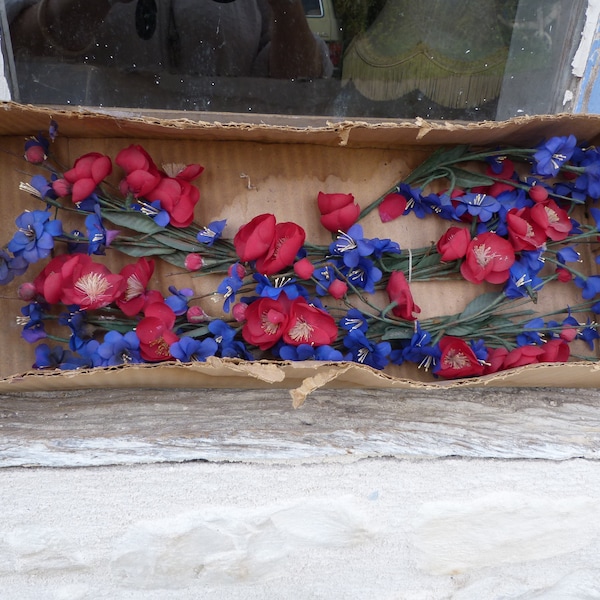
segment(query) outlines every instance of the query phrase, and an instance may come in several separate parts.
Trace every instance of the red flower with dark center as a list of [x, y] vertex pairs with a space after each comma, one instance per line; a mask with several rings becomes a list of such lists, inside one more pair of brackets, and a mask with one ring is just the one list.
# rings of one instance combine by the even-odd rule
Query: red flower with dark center
[[436, 247], [440, 255], [440, 259], [445, 262], [456, 260], [464, 257], [466, 253], [471, 238], [469, 230], [465, 228], [455, 227], [450, 227], [437, 242]]
[[379, 204], [378, 209], [380, 219], [383, 223], [392, 221], [402, 215], [406, 209], [407, 204], [407, 200], [405, 196], [399, 193], [391, 193], [386, 196], [383, 201]]
[[549, 199], [545, 201], [536, 203], [531, 209], [531, 217], [543, 230], [548, 238], [554, 241], [561, 241], [567, 238], [572, 228], [572, 224], [567, 212], [561, 208], [552, 200]]
[[360, 214], [360, 207], [355, 203], [353, 194], [332, 193], [331, 194], [319, 192], [317, 201], [321, 217], [321, 224], [328, 230], [334, 233], [341, 231], [347, 231], [350, 227], [356, 223]]
[[509, 239], [515, 251], [528, 250], [535, 250], [541, 248], [544, 244], [547, 238], [544, 231], [532, 218], [530, 208], [527, 207], [519, 209], [511, 209], [507, 214], [506, 220]]
[[275, 237], [276, 225], [276, 217], [272, 214], [262, 214], [254, 218], [248, 223], [240, 228], [236, 234], [233, 240], [236, 252], [242, 261], [246, 262], [263, 257], [268, 253]]
[[66, 305], [76, 304], [84, 310], [90, 310], [107, 306], [121, 297], [126, 287], [125, 279], [120, 275], [112, 274], [108, 268], [101, 264], [93, 262], [88, 255], [79, 254], [74, 256], [76, 260], [66, 262], [61, 269], [63, 279], [62, 283], [63, 287], [61, 301]]
[[470, 243], [464, 260], [460, 267], [461, 273], [466, 280], [478, 284], [484, 281], [497, 284], [507, 281], [510, 275], [509, 271], [515, 260], [515, 254], [512, 246], [508, 241], [494, 233], [487, 232], [474, 237]]
[[416, 318], [415, 313], [420, 313], [421, 309], [414, 302], [410, 288], [403, 271], [395, 271], [391, 273], [386, 289], [391, 302], [397, 302], [397, 305], [390, 311], [397, 317], [406, 320], [414, 321]]
[[451, 336], [444, 336], [439, 343], [441, 354], [438, 364], [439, 368], [435, 371], [437, 375], [448, 379], [483, 375], [484, 367], [479, 361], [470, 346], [463, 340], [459, 338]]
[[112, 163], [109, 157], [96, 152], [92, 152], [82, 156], [75, 161], [73, 168], [65, 172], [63, 176], [66, 181], [72, 185], [72, 202], [78, 203], [84, 200], [94, 192], [99, 183], [103, 181], [112, 171]]
[[298, 297], [291, 304], [289, 310], [289, 318], [283, 336], [283, 340], [288, 344], [296, 346], [303, 344], [308, 344], [314, 346], [319, 346], [328, 345], [334, 342], [337, 338], [338, 330], [337, 325], [329, 313], [310, 304], [303, 297]]
[[306, 236], [304, 229], [292, 222], [277, 224], [275, 228], [275, 235], [267, 254], [256, 259], [256, 268], [257, 272], [265, 275], [272, 275], [292, 265], [299, 251], [303, 246]]
[[139, 323], [136, 328], [136, 334], [140, 342], [140, 355], [145, 361], [155, 362], [169, 360], [173, 358], [170, 352], [170, 346], [180, 339], [172, 330], [176, 318], [175, 314], [171, 308], [163, 302], [154, 302], [146, 307], [144, 311], [145, 316]]
[[268, 298], [261, 298], [249, 304], [245, 312], [246, 322], [242, 330], [242, 336], [247, 342], [256, 346], [263, 350], [267, 350], [279, 341], [287, 325], [288, 319], [287, 312], [280, 301]]
[[136, 263], [127, 265], [121, 270], [120, 274], [125, 281], [126, 286], [122, 296], [116, 300], [116, 304], [123, 312], [127, 316], [133, 316], [141, 312], [147, 301], [147, 286], [153, 274], [155, 265], [154, 261], [141, 257]]

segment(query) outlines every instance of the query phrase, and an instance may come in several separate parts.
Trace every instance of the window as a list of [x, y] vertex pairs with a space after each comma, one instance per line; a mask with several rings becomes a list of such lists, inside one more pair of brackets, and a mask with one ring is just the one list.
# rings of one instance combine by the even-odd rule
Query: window
[[[0, 0], [4, 21], [5, 62], [15, 99], [28, 103], [243, 113], [257, 113], [357, 118], [502, 119], [521, 114], [540, 114], [562, 111], [566, 90], [572, 87], [570, 65], [582, 35], [587, 2], [583, 0], [323, 0], [114, 0], [104, 4], [87, 0]], [[272, 20], [271, 4], [280, 12]], [[111, 5], [108, 14], [100, 7]]]

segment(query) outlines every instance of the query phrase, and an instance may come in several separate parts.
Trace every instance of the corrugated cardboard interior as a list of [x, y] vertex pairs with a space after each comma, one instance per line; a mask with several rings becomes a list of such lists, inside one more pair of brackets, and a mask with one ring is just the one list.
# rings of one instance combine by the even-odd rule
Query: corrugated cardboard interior
[[[199, 223], [227, 218], [226, 237], [232, 237], [241, 225], [260, 213], [273, 212], [279, 221], [294, 221], [305, 227], [309, 241], [326, 245], [331, 237], [319, 224], [316, 198], [319, 191], [352, 193], [363, 207], [399, 181], [441, 144], [536, 144], [546, 137], [573, 133], [580, 139], [593, 143], [600, 138], [600, 117], [568, 115], [528, 118], [501, 123], [464, 124], [454, 123], [336, 123], [314, 127], [286, 125], [204, 123], [187, 119], [124, 118], [105, 114], [26, 107], [8, 103], [0, 107], [0, 155], [2, 244], [12, 237], [15, 217], [25, 210], [41, 207], [17, 186], [40, 170], [22, 160], [24, 138], [47, 129], [51, 116], [59, 123], [59, 135], [51, 151], [67, 166], [85, 152], [96, 151], [112, 156], [131, 143], [141, 143], [158, 163], [201, 163], [206, 168], [197, 183], [202, 195], [195, 217]], [[23, 303], [16, 298], [17, 285], [31, 277], [31, 272], [2, 289], [3, 308], [1, 312], [3, 339], [0, 349], [0, 388], [7, 389], [150, 385], [160, 387], [206, 385], [222, 387], [300, 386], [304, 380], [307, 391], [320, 385], [387, 387], [401, 385], [434, 385], [430, 375], [414, 368], [395, 367], [381, 375], [361, 366], [300, 364], [284, 365], [213, 360], [202, 366], [156, 365], [80, 373], [14, 375], [29, 371], [34, 351], [21, 337], [16, 318]], [[468, 383], [510, 385], [598, 385], [596, 363], [546, 368], [539, 366]], [[462, 282], [413, 283], [413, 294], [424, 318], [458, 312], [486, 288]], [[402, 218], [390, 224], [381, 224], [375, 211], [363, 222], [366, 237], [394, 238], [403, 249], [421, 247], [437, 240], [448, 224], [431, 219]], [[163, 290], [169, 285], [190, 286], [189, 274], [179, 275], [173, 266], [161, 263], [150, 285]], [[541, 308], [579, 302], [579, 293], [566, 298], [564, 285], [543, 291]], [[215, 290], [215, 278], [197, 277], [191, 281], [198, 294]], [[113, 267], [123, 264], [123, 258], [109, 253], [105, 261]], [[218, 307], [207, 298], [202, 307], [211, 314], [218, 314]], [[116, 167], [114, 181], [120, 178]]]

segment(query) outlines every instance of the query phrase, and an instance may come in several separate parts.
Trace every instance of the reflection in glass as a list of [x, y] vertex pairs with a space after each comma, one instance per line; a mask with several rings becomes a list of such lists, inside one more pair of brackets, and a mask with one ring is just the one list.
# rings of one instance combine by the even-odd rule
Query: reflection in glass
[[[23, 102], [227, 112], [320, 115], [338, 117], [492, 119], [516, 114], [557, 111], [556, 88], [561, 86], [583, 24], [586, 0], [291, 0], [0, 0], [6, 7], [12, 35], [20, 96]], [[536, 82], [534, 94], [530, 98], [522, 88], [528, 77]]]

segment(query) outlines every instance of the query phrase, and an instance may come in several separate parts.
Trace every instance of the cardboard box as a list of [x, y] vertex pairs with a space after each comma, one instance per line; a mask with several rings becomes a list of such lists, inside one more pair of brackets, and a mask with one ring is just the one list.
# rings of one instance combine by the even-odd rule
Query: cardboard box
[[[505, 122], [463, 123], [439, 122], [324, 122], [316, 119], [296, 127], [293, 117], [285, 124], [201, 122], [188, 118], [154, 118], [26, 106], [7, 103], [0, 105], [0, 137], [1, 155], [3, 244], [12, 237], [14, 218], [26, 209], [36, 208], [35, 201], [17, 186], [40, 170], [22, 159], [25, 138], [47, 130], [51, 117], [59, 123], [59, 133], [52, 150], [68, 167], [79, 156], [92, 150], [112, 156], [133, 142], [143, 145], [158, 163], [202, 163], [206, 169], [197, 182], [202, 194], [195, 214], [198, 223], [227, 218], [225, 237], [232, 237], [239, 227], [261, 212], [273, 212], [279, 220], [295, 221], [305, 228], [310, 241], [327, 245], [331, 237], [319, 224], [316, 198], [319, 191], [352, 193], [364, 207], [404, 177], [437, 147], [460, 144], [491, 145], [533, 145], [550, 136], [571, 134], [594, 145], [600, 140], [600, 116], [568, 115], [525, 117]], [[152, 387], [291, 388], [297, 404], [313, 389], [325, 385], [338, 387], [505, 386], [596, 387], [600, 382], [600, 363], [591, 362], [530, 366], [481, 378], [456, 381], [440, 381], [415, 368], [395, 367], [379, 372], [357, 364], [285, 363], [211, 359], [194, 365], [160, 364], [64, 372], [30, 371], [34, 350], [22, 339], [15, 319], [23, 303], [16, 298], [17, 285], [31, 277], [23, 276], [3, 289], [3, 342], [0, 346], [0, 392], [103, 387]], [[413, 284], [414, 298], [423, 310], [421, 317], [459, 312], [471, 299], [486, 289], [462, 282], [428, 282]], [[448, 224], [403, 218], [383, 226], [373, 212], [363, 223], [367, 237], [389, 237], [399, 242], [402, 248], [422, 246], [436, 240]], [[173, 266], [163, 263], [154, 274], [153, 287], [189, 284], [189, 275], [177, 276]], [[202, 277], [193, 280], [194, 286], [215, 285]], [[113, 266], [124, 263], [110, 253], [106, 261]], [[560, 307], [570, 301], [561, 297]]]

